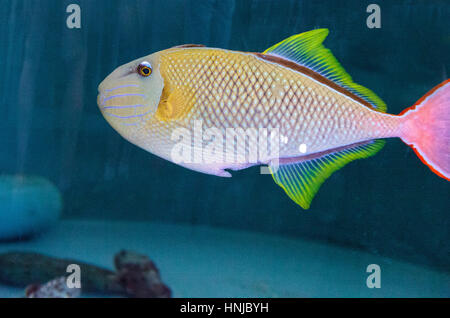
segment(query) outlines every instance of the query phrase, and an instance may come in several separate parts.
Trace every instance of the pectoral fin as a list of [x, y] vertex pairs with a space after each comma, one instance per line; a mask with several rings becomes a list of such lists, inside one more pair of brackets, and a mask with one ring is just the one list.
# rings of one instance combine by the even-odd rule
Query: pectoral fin
[[182, 118], [186, 114], [190, 108], [191, 101], [183, 95], [181, 89], [174, 89], [169, 92], [164, 88], [161, 99], [156, 112], [156, 116], [159, 120], [164, 121], [174, 120]]

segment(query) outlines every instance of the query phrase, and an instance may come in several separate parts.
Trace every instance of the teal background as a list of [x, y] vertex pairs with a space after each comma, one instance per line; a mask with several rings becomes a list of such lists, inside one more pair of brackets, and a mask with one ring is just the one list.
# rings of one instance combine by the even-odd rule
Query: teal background
[[[450, 6], [448, 1], [375, 1], [381, 8], [382, 29], [368, 29], [366, 7], [373, 1], [258, 1], [236, 0], [196, 1], [154, 0], [150, 1], [106, 0], [99, 1], [1, 0], [0, 17], [0, 105], [2, 117], [0, 128], [0, 173], [36, 174], [49, 178], [62, 190], [64, 199], [63, 218], [156, 221], [211, 225], [309, 238], [364, 249], [376, 254], [398, 258], [448, 271], [450, 267], [450, 188], [448, 183], [431, 172], [401, 140], [393, 139], [376, 157], [355, 162], [336, 173], [323, 185], [308, 211], [304, 211], [290, 200], [269, 176], [260, 175], [257, 167], [233, 173], [233, 178], [219, 178], [190, 171], [158, 158], [125, 141], [103, 119], [96, 105], [97, 85], [117, 66], [153, 52], [184, 43], [198, 43], [214, 47], [260, 52], [290, 35], [321, 27], [330, 28], [330, 34], [325, 42], [355, 81], [373, 90], [387, 103], [389, 112], [396, 114], [412, 104], [434, 86], [447, 79], [450, 66]], [[71, 3], [80, 4], [82, 14], [82, 29], [66, 28], [66, 6]]]

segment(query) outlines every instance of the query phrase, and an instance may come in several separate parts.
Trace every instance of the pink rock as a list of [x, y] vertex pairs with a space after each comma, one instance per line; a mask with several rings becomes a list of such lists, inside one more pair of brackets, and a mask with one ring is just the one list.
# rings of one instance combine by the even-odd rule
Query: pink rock
[[68, 288], [66, 281], [66, 277], [61, 277], [50, 281], [45, 284], [41, 285], [37, 284], [33, 284], [27, 287], [25, 293], [27, 298], [72, 298], [79, 297], [81, 293], [81, 288]]

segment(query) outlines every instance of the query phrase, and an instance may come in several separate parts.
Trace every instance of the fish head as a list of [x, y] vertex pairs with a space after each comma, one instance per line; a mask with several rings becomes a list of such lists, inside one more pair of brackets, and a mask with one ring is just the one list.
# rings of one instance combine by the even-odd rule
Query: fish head
[[140, 127], [147, 121], [154, 116], [158, 106], [164, 86], [164, 82], [159, 69], [159, 53], [157, 52], [123, 65], [117, 68], [101, 82], [98, 88], [98, 92], [97, 103], [102, 114], [110, 125], [125, 138], [130, 141], [135, 129]]

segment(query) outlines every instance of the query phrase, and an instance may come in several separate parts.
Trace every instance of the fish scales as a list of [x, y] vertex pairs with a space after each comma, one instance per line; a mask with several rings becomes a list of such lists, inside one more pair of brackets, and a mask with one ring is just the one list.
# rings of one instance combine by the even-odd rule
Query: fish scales
[[[239, 53], [218, 49], [197, 48], [193, 49], [186, 48], [171, 50], [161, 57], [161, 74], [170, 87], [181, 90], [186, 102], [185, 108], [191, 110], [174, 124], [192, 127], [194, 120], [202, 120], [205, 127], [217, 127], [225, 134], [226, 128], [278, 128], [281, 135], [287, 137], [288, 143], [280, 143], [280, 156], [295, 156], [300, 154], [299, 143], [307, 144], [307, 152], [312, 153], [361, 141], [386, 136], [394, 133], [397, 127], [396, 117], [375, 111], [319, 82], [306, 75], [280, 65], [266, 61], [250, 53]], [[148, 127], [152, 130], [162, 127]]]

